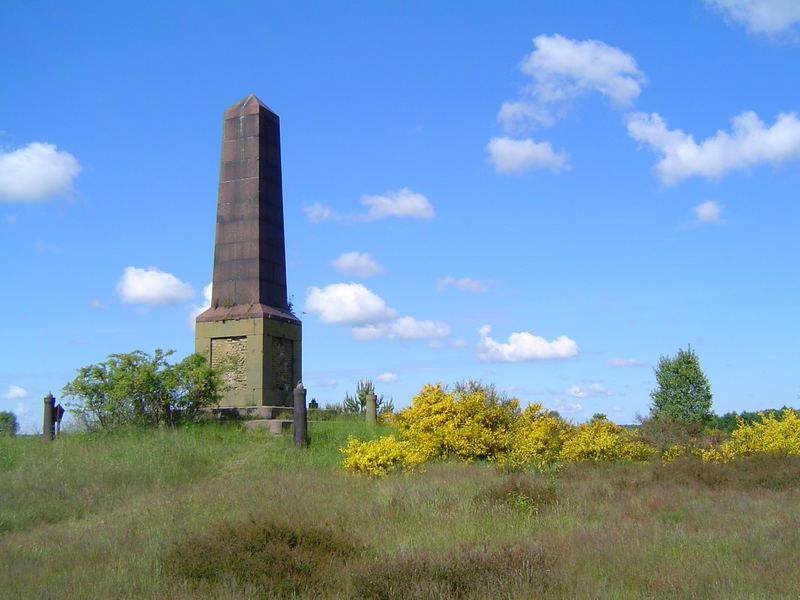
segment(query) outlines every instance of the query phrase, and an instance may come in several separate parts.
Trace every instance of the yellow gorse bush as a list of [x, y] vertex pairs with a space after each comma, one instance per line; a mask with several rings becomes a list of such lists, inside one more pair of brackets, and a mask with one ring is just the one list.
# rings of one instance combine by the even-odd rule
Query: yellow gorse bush
[[647, 460], [655, 453], [655, 449], [640, 441], [634, 441], [629, 430], [610, 421], [603, 419], [593, 419], [593, 420], [573, 428], [562, 446], [560, 458], [567, 461], [604, 461], [627, 460], [640, 461]]
[[720, 454], [724, 457], [734, 457], [738, 455], [750, 455], [761, 452], [779, 452], [793, 455], [800, 454], [800, 419], [795, 411], [787, 408], [779, 413], [773, 411], [768, 413], [758, 413], [761, 422], [746, 423], [740, 419], [730, 439], [720, 444]]
[[[647, 461], [657, 454], [656, 448], [636, 439], [636, 432], [604, 419], [597, 419], [574, 426], [552, 415], [539, 404], [532, 404], [520, 412], [518, 400], [501, 397], [492, 387], [471, 383], [459, 385], [450, 390], [438, 383], [425, 386], [413, 399], [409, 407], [396, 413], [391, 420], [398, 429], [398, 434], [364, 442], [351, 437], [341, 451], [344, 456], [343, 465], [347, 470], [374, 475], [385, 475], [391, 471], [411, 469], [427, 461], [439, 458], [454, 457], [467, 462], [478, 459], [491, 461], [506, 468], [517, 469], [531, 466], [541, 469], [557, 463], [584, 461]], [[800, 455], [800, 416], [790, 408], [778, 413], [759, 413], [760, 422], [749, 423], [741, 420], [728, 440], [704, 448], [693, 445], [674, 445], [661, 452], [661, 460], [666, 463], [682, 456], [696, 456], [705, 461], [727, 461], [739, 456], [763, 452], [778, 452]]]
[[540, 467], [557, 461], [560, 457], [561, 449], [572, 428], [569, 424], [559, 418], [554, 417], [538, 403], [533, 403], [524, 410], [520, 418], [516, 419], [515, 426], [506, 450], [493, 458], [497, 463], [510, 468], [519, 468], [529, 465]]
[[348, 444], [339, 451], [344, 455], [343, 466], [349, 470], [377, 476], [382, 476], [393, 470], [412, 468], [424, 461], [424, 457], [414, 451], [408, 441], [399, 441], [393, 436], [383, 436], [379, 440], [361, 441], [352, 436], [348, 436]]
[[461, 386], [449, 392], [440, 384], [426, 385], [412, 400], [411, 406], [397, 413], [395, 421], [404, 437], [428, 459], [453, 455], [467, 461], [478, 459], [492, 459], [507, 450], [510, 444], [518, 415], [518, 401], [514, 399], [502, 403], [490, 389], [472, 385]]

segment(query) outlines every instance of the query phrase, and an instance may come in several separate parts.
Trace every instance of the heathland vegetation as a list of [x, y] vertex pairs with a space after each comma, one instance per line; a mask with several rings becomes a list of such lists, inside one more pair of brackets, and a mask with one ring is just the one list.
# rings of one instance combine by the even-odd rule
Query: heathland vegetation
[[[479, 382], [425, 386], [404, 410], [384, 414], [383, 423], [370, 427], [354, 415], [309, 423], [310, 446], [294, 449], [288, 436], [278, 437], [234, 423], [167, 421], [70, 433], [49, 444], [31, 437], [0, 436], [0, 572], [5, 574], [1, 596], [12, 598], [165, 598], [188, 599], [325, 598], [525, 598], [615, 599], [706, 598], [749, 599], [800, 597], [800, 576], [795, 565], [800, 536], [800, 417], [790, 408], [737, 419], [729, 432], [714, 427], [731, 419], [710, 413], [710, 388], [691, 349], [680, 360], [662, 360], [650, 415], [637, 427], [615, 425], [601, 414], [577, 426], [535, 404], [522, 409], [516, 401]], [[141, 360], [142, 376], [165, 367], [148, 370], [153, 361]], [[696, 396], [659, 391], [696, 390]]]

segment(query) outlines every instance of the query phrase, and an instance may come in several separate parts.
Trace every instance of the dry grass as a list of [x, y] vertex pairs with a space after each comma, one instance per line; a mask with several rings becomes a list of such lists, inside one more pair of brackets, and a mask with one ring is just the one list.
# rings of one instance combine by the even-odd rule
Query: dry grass
[[680, 461], [670, 465], [578, 464], [554, 474], [505, 474], [486, 464], [441, 463], [413, 475], [371, 480], [346, 474], [337, 468], [337, 448], [355, 426], [363, 436], [379, 434], [358, 424], [312, 424], [312, 449], [296, 452], [287, 441], [223, 426], [99, 437], [69, 436], [52, 444], [26, 439], [0, 441], [0, 572], [4, 573], [3, 598], [205, 598], [221, 600], [265, 598], [644, 598], [800, 598], [800, 577], [795, 566], [800, 541], [800, 461], [780, 456], [761, 457], [724, 466]]

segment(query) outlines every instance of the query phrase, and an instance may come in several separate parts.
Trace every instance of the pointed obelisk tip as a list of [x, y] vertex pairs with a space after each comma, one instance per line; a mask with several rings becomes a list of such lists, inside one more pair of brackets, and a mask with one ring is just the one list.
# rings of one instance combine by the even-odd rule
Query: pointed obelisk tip
[[259, 98], [253, 94], [249, 94], [244, 98], [231, 106], [225, 110], [225, 115], [233, 114], [244, 115], [258, 113], [261, 107], [274, 114], [274, 113], [269, 107], [259, 100]]

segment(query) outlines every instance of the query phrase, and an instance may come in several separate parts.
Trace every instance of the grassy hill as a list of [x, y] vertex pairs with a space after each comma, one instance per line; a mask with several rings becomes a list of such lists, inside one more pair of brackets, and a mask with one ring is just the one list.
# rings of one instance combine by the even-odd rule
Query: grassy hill
[[487, 464], [438, 463], [427, 467], [424, 472], [372, 480], [342, 472], [338, 450], [351, 432], [365, 439], [386, 431], [345, 421], [310, 423], [311, 448], [298, 452], [289, 440], [218, 423], [171, 430], [92, 435], [72, 433], [48, 444], [37, 438], [0, 438], [0, 597], [17, 599], [156, 598], [246, 599], [251, 598], [756, 598], [800, 598], [796, 553], [800, 543], [800, 459], [764, 456], [726, 465], [680, 460], [670, 464], [574, 464], [554, 473], [507, 474]]

